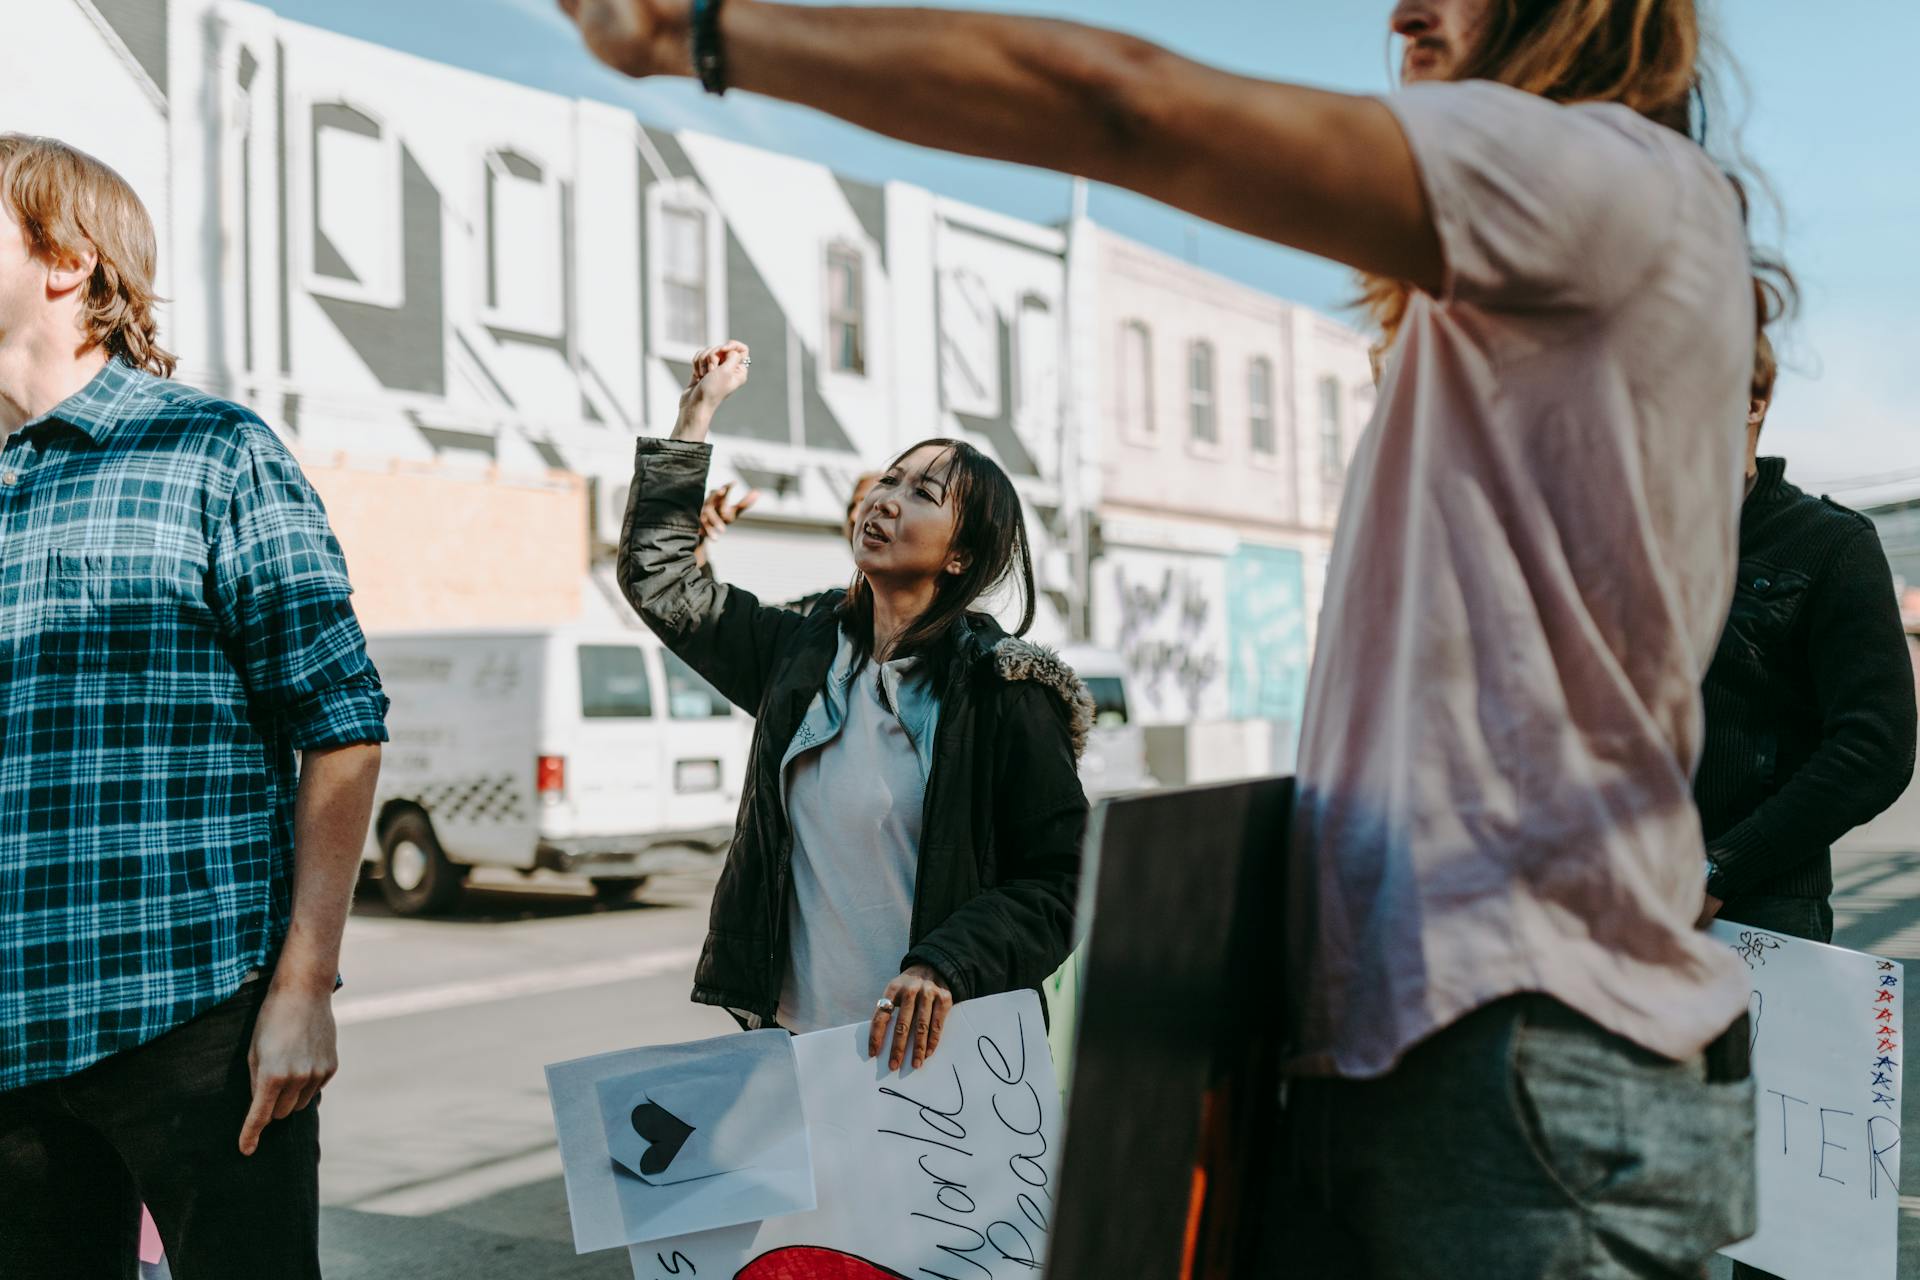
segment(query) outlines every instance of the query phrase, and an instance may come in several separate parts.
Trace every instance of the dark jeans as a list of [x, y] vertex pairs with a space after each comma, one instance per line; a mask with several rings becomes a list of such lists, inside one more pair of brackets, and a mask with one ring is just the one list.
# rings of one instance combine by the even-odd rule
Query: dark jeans
[[1716, 918], [1731, 923], [1742, 924], [1789, 936], [1831, 944], [1833, 930], [1833, 914], [1829, 900], [1797, 897], [1745, 896], [1725, 902]]
[[[1789, 936], [1831, 944], [1834, 920], [1828, 899], [1768, 896], [1746, 896], [1726, 901], [1717, 918], [1729, 923], [1742, 924]], [[1781, 1280], [1773, 1274], [1735, 1261], [1732, 1271], [1733, 1280]]]
[[1280, 1280], [1698, 1280], [1714, 1250], [1752, 1233], [1755, 1223], [1753, 1080], [1711, 1078], [1703, 1056], [1676, 1063], [1639, 1047], [1545, 996], [1525, 995], [1494, 1001], [1420, 1043], [1388, 1075], [1370, 1080], [1297, 1079], [1288, 1085], [1286, 1165], [1261, 1274]]
[[175, 1280], [318, 1280], [318, 1104], [267, 1126], [254, 1156], [241, 1156], [237, 1142], [252, 1097], [248, 1061], [253, 1026], [268, 983], [260, 976], [200, 1017], [140, 1047], [119, 1053], [72, 1076], [0, 1093], [0, 1274], [11, 1280], [134, 1280], [138, 1273], [140, 1206], [144, 1200], [158, 1227]]

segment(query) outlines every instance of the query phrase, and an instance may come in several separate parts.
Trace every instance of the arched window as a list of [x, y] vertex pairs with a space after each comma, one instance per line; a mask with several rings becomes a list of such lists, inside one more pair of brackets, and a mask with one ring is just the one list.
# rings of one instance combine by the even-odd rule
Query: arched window
[[827, 352], [829, 369], [837, 373], [865, 374], [866, 366], [865, 285], [864, 254], [855, 245], [836, 243], [828, 246], [826, 256], [827, 314]]
[[560, 336], [565, 327], [565, 249], [560, 185], [549, 168], [515, 149], [496, 149], [486, 154], [484, 177], [484, 306], [487, 322], [495, 327], [548, 337]]
[[1048, 300], [1030, 292], [1020, 299], [1015, 332], [1018, 399], [1015, 409], [1024, 422], [1051, 423], [1057, 417], [1060, 355], [1060, 335]]
[[1271, 457], [1277, 454], [1278, 444], [1274, 413], [1273, 371], [1272, 361], [1263, 356], [1257, 356], [1249, 362], [1247, 380], [1250, 447], [1255, 454]]
[[401, 197], [399, 140], [391, 127], [371, 113], [342, 101], [313, 104], [309, 129], [310, 241], [306, 264], [308, 287], [323, 295], [391, 307], [401, 302]]
[[1342, 390], [1337, 376], [1327, 375], [1318, 380], [1319, 416], [1319, 441], [1322, 511], [1325, 521], [1331, 524], [1338, 508], [1345, 477], [1345, 448], [1342, 415]]
[[1215, 378], [1215, 356], [1212, 344], [1204, 340], [1196, 340], [1189, 344], [1189, 413], [1191, 441], [1210, 446], [1217, 445], [1219, 441], [1216, 411]]
[[648, 230], [647, 247], [652, 344], [656, 351], [671, 358], [690, 359], [699, 348], [724, 339], [726, 326], [724, 260], [724, 225], [718, 210], [698, 183], [682, 181], [650, 185], [647, 195]]
[[1152, 338], [1148, 326], [1141, 320], [1131, 319], [1121, 323], [1116, 363], [1117, 380], [1116, 413], [1123, 438], [1143, 442], [1152, 440], [1155, 432], [1152, 361]]

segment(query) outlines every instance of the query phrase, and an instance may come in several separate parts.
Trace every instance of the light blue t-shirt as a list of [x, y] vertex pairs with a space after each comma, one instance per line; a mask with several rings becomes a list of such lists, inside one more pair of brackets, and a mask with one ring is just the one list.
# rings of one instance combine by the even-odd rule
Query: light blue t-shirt
[[783, 794], [793, 834], [787, 905], [790, 949], [777, 1015], [780, 1026], [799, 1034], [868, 1020], [908, 950], [925, 794], [939, 705], [913, 658], [865, 666], [853, 675], [853, 648], [844, 634], [826, 685], [810, 707], [783, 760]]

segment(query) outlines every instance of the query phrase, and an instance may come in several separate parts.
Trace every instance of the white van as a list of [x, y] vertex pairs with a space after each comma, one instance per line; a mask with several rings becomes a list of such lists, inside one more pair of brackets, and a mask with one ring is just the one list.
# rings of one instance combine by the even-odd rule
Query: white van
[[428, 914], [450, 907], [472, 866], [553, 871], [587, 879], [605, 900], [631, 897], [650, 873], [713, 863], [728, 847], [740, 795], [753, 722], [645, 631], [529, 628], [396, 633], [368, 636], [367, 647], [393, 705], [365, 859], [376, 867], [385, 901], [402, 916]]
[[1084, 789], [1091, 798], [1154, 788], [1160, 785], [1148, 767], [1144, 727], [1132, 722], [1127, 668], [1119, 653], [1085, 645], [1071, 645], [1061, 648], [1060, 657], [1075, 670], [1092, 695], [1095, 706], [1093, 727], [1079, 770]]

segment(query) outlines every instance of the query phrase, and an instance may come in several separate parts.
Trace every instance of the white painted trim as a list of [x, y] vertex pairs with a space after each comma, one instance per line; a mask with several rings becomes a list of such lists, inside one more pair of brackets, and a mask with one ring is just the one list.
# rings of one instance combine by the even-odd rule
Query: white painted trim
[[169, 114], [167, 97], [158, 84], [146, 70], [109, 21], [100, 13], [91, 0], [74, 0], [81, 12], [95, 27], [112, 52], [161, 116], [165, 119]]
[[1066, 236], [1062, 231], [1037, 225], [944, 197], [934, 196], [935, 215], [953, 229], [985, 233], [1057, 257], [1064, 257], [1066, 250]]

